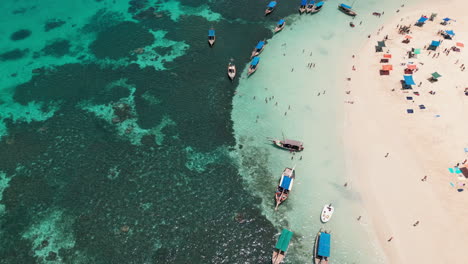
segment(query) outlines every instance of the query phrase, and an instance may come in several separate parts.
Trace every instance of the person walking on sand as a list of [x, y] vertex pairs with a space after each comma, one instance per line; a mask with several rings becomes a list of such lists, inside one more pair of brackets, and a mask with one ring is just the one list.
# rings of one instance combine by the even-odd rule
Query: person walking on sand
[[422, 181], [427, 181], [427, 176], [428, 175], [424, 176], [421, 180]]
[[416, 221], [413, 225], [415, 228], [419, 223], [419, 221]]
[[357, 221], [360, 221], [361, 217], [360, 215], [357, 219]]
[[386, 241], [391, 242], [393, 240], [393, 236], [392, 236]]
[[389, 153], [386, 153], [385, 157], [386, 159], [389, 155]]

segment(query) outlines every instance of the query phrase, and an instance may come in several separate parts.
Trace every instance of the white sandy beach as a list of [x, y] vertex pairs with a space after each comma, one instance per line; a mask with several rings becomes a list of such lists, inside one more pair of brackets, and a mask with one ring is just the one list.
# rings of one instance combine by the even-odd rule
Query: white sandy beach
[[[467, 2], [460, 0], [442, 2], [423, 3], [417, 8], [402, 8], [400, 12], [385, 10], [385, 15], [393, 13], [395, 17], [377, 36], [375, 31], [349, 65], [348, 76], [352, 81], [344, 81], [345, 100], [354, 102], [345, 104], [344, 140], [346, 148], [346, 167], [351, 188], [357, 188], [362, 196], [365, 207], [361, 221], [374, 227], [380, 243], [390, 263], [468, 263], [464, 255], [468, 250], [468, 226], [466, 222], [468, 215], [468, 189], [462, 185], [466, 181], [447, 170], [468, 158], [463, 148], [468, 148], [468, 97], [463, 93], [468, 84], [468, 72], [460, 69], [461, 64], [468, 64], [467, 48], [461, 48], [461, 52], [452, 51], [447, 56], [443, 51], [459, 42], [468, 44]], [[418, 71], [413, 74], [416, 83], [411, 90], [403, 91], [400, 82], [403, 78], [405, 66], [399, 64], [410, 62], [417, 64]], [[435, 52], [439, 52], [439, 57], [432, 58], [434, 51], [423, 50], [433, 40], [441, 40], [442, 36], [436, 34], [440, 30], [454, 30], [456, 34], [453, 40], [444, 40]], [[379, 71], [383, 64], [379, 61], [388, 50], [392, 57], [389, 63], [394, 67], [389, 76], [380, 76]], [[405, 36], [398, 33], [397, 25], [412, 25], [410, 34], [413, 38], [409, 44], [401, 43]], [[413, 26], [422, 14], [430, 17], [432, 13], [438, 13], [434, 21], [427, 21], [422, 28]], [[376, 52], [374, 47], [387, 34], [389, 39], [383, 52]], [[423, 49], [417, 58], [408, 59], [407, 52], [413, 48]], [[427, 80], [434, 71], [442, 75], [437, 82], [432, 83]], [[445, 26], [439, 23], [446, 17], [456, 19]], [[408, 114], [406, 109], [413, 109], [414, 113]], [[424, 105], [427, 109], [420, 109], [418, 105]], [[426, 175], [427, 181], [420, 180]], [[457, 188], [465, 189], [458, 193]], [[357, 71], [351, 70], [353, 64]], [[428, 91], [435, 91], [434, 96]]]

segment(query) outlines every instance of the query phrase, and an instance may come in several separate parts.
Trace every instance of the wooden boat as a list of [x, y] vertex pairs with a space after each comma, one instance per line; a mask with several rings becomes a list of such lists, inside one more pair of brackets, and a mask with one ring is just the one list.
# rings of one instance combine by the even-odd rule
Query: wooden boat
[[215, 30], [214, 29], [210, 29], [208, 32], [208, 42], [211, 48], [214, 44], [216, 39], [215, 33]]
[[277, 210], [279, 205], [285, 201], [288, 197], [290, 191], [292, 190], [293, 184], [295, 177], [295, 173], [294, 168], [285, 168], [282, 174], [276, 191], [275, 196], [276, 205], [275, 210]]
[[306, 5], [306, 13], [310, 13], [314, 7], [315, 3], [315, 1], [313, 0], [312, 1], [308, 1], [310, 2]]
[[284, 19], [280, 19], [274, 31], [276, 33], [280, 31], [285, 28], [286, 23]]
[[329, 262], [330, 250], [330, 245], [331, 237], [330, 233], [321, 229], [318, 233], [315, 240], [314, 253], [314, 263], [317, 264], [328, 264]]
[[308, 0], [301, 0], [301, 3], [299, 9], [299, 13], [301, 14], [305, 12], [306, 11], [307, 1]]
[[252, 58], [259, 55], [264, 49], [265, 47], [265, 43], [266, 45], [265, 41], [259, 41], [255, 48], [254, 49], [251, 54], [251, 58]]
[[321, 215], [321, 219], [322, 223], [326, 223], [327, 222], [330, 220], [332, 216], [334, 211], [334, 206], [333, 208], [332, 204], [328, 204], [324, 206]]
[[236, 66], [231, 62], [229, 62], [227, 72], [228, 76], [231, 81], [233, 81], [236, 75]]
[[265, 16], [271, 13], [275, 8], [277, 4], [277, 2], [275, 1], [271, 1], [268, 5], [265, 11]]
[[281, 234], [277, 242], [273, 251], [272, 258], [272, 264], [280, 264], [284, 259], [291, 239], [292, 239], [293, 234], [294, 233], [286, 229], [283, 229]]
[[317, 3], [312, 6], [312, 8], [307, 12], [313, 14], [319, 12], [322, 8], [324, 4], [324, 1], [321, 1]]
[[339, 10], [343, 12], [348, 15], [352, 16], [356, 16], [358, 14], [354, 11], [353, 11], [351, 6], [347, 5], [342, 3], [338, 6]]
[[257, 70], [259, 61], [261, 59], [258, 57], [254, 57], [252, 60], [248, 70], [248, 76], [249, 76], [255, 72]]
[[286, 150], [298, 152], [303, 150], [304, 149], [303, 144], [302, 142], [294, 140], [287, 139], [281, 140], [275, 139], [270, 140], [278, 147], [284, 149], [288, 149]]

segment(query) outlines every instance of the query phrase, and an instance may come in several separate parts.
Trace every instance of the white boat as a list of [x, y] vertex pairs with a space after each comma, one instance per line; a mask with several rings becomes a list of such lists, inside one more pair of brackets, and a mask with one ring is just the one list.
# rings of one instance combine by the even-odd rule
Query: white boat
[[228, 65], [228, 69], [227, 73], [230, 80], [233, 81], [236, 75], [236, 67], [231, 61]]
[[321, 215], [321, 221], [324, 223], [328, 222], [331, 218], [333, 214], [334, 210], [334, 206], [333, 208], [332, 204], [328, 204], [324, 206]]
[[208, 33], [208, 42], [211, 48], [214, 44], [216, 40], [215, 31], [213, 28], [209, 30]]

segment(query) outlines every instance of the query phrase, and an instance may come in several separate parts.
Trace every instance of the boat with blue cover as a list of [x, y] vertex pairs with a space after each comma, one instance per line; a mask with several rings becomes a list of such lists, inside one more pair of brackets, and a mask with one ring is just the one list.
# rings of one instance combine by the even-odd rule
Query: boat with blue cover
[[312, 14], [319, 12], [322, 8], [324, 4], [324, 1], [321, 1], [313, 5], [312, 9], [309, 11], [307, 12], [310, 12]]
[[216, 39], [215, 33], [215, 30], [214, 29], [210, 29], [208, 32], [208, 42], [211, 48], [214, 44]]
[[272, 260], [272, 264], [280, 264], [284, 259], [291, 240], [293, 236], [293, 232], [286, 229], [283, 229], [281, 234], [277, 242], [273, 251]]
[[315, 2], [316, 1], [313, 0], [309, 1], [309, 2], [306, 7], [306, 12], [309, 13], [311, 12], [315, 4]]
[[284, 19], [280, 19], [278, 22], [274, 32], [276, 33], [280, 31], [285, 28], [286, 23]]
[[357, 14], [353, 9], [352, 11], [352, 7], [343, 3], [338, 6], [339, 10], [340, 10], [346, 14], [352, 16], [356, 16]]
[[252, 60], [248, 70], [248, 76], [249, 76], [255, 72], [257, 70], [259, 61], [260, 61], [260, 58], [258, 57], [254, 57]]
[[331, 237], [330, 232], [324, 231], [321, 229], [318, 233], [315, 240], [314, 253], [314, 263], [317, 264], [328, 264], [329, 262], [330, 253]]
[[295, 169], [293, 168], [285, 168], [281, 176], [279, 184], [276, 191], [275, 196], [276, 205], [275, 210], [277, 210], [279, 205], [285, 201], [288, 197], [290, 192], [292, 189], [295, 177]]
[[259, 41], [258, 44], [257, 44], [252, 52], [251, 57], [252, 58], [259, 55], [264, 49], [265, 48], [265, 44], [266, 44], [265, 40], [261, 41]]
[[299, 13], [301, 14], [305, 12], [306, 11], [307, 1], [308, 0], [301, 0], [301, 3], [299, 9]]
[[277, 4], [277, 2], [275, 1], [271, 1], [268, 5], [265, 11], [265, 16], [271, 13], [275, 8]]

